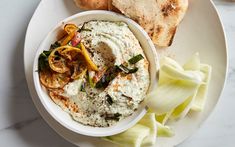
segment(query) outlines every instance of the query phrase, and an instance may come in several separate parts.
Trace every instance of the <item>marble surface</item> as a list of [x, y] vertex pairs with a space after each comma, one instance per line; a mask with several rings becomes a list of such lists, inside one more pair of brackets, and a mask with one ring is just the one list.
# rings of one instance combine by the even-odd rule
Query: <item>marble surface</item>
[[[1, 44], [0, 71], [0, 121], [0, 146], [23, 147], [65, 147], [74, 147], [74, 146], [62, 138], [51, 129], [41, 117], [34, 106], [30, 97], [24, 74], [23, 61], [23, 47], [26, 28], [29, 21], [40, 0], [11, 0], [0, 0], [0, 40]], [[229, 57], [229, 62], [230, 62], [227, 82], [223, 93], [216, 108], [207, 120], [198, 131], [194, 133], [191, 137], [177, 147], [179, 147], [230, 147], [234, 147], [235, 129], [235, 119], [234, 115], [235, 109], [235, 99], [233, 98], [235, 94], [235, 63], [235, 37], [235, 2], [227, 0], [214, 0], [214, 2], [224, 25], [227, 38]]]

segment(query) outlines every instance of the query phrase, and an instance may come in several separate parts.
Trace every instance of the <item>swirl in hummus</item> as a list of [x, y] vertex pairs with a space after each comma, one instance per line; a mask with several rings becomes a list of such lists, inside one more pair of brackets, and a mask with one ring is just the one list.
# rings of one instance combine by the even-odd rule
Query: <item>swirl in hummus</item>
[[64, 30], [66, 34], [62, 39], [51, 45], [51, 49], [42, 53], [39, 58], [39, 72], [41, 84], [47, 89], [51, 99], [65, 111], [69, 113], [74, 120], [86, 125], [101, 127], [111, 126], [130, 115], [133, 114], [143, 100], [149, 87], [150, 82], [148, 62], [138, 41], [127, 25], [123, 22], [97, 21], [90, 21], [83, 24], [79, 27], [73, 24], [69, 24], [65, 25]]

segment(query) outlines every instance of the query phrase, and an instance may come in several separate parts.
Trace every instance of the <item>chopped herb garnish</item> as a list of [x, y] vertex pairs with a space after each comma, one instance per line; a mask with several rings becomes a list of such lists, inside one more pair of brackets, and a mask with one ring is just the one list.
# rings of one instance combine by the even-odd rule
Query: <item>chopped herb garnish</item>
[[95, 87], [98, 88], [106, 88], [108, 85], [108, 81], [106, 81], [106, 75], [105, 75], [96, 83]]
[[108, 76], [110, 75], [103, 75], [103, 76], [96, 84], [96, 88], [106, 88], [111, 80], [113, 80]]
[[100, 80], [97, 82], [95, 87], [98, 88], [106, 88], [109, 84], [109, 82], [113, 80], [118, 74], [120, 72], [116, 66], [113, 67], [108, 69], [106, 73], [102, 76]]
[[107, 75], [105, 74], [96, 84], [96, 88], [106, 88], [108, 86], [109, 82], [113, 80], [117, 75], [117, 73], [111, 73]]
[[116, 117], [120, 117], [122, 115], [119, 113], [115, 113], [114, 116]]
[[127, 98], [128, 100], [132, 100], [133, 98], [124, 94], [122, 94], [122, 96]]
[[83, 82], [81, 86], [81, 87], [80, 91], [85, 92], [86, 92], [85, 89], [85, 82]]
[[98, 88], [105, 88], [109, 85], [110, 81], [112, 81], [121, 71], [125, 73], [125, 74], [129, 74], [134, 73], [138, 71], [138, 69], [139, 68], [135, 67], [131, 69], [128, 68], [122, 64], [118, 66], [116, 65], [113, 67], [107, 70], [107, 71], [96, 84], [95, 87]]
[[128, 60], [128, 61], [130, 64], [134, 64], [143, 59], [145, 58], [140, 54], [139, 54], [135, 56]]
[[44, 69], [49, 67], [48, 58], [51, 52], [52, 51], [43, 51], [40, 55], [38, 61], [38, 70], [40, 71], [44, 70]]
[[47, 56], [45, 57], [49, 57], [49, 56], [51, 52], [52, 51], [43, 51], [43, 55], [44, 54]]
[[85, 31], [93, 31], [90, 29], [85, 28], [85, 24], [87, 23], [83, 23], [82, 27], [78, 30], [78, 32]]
[[125, 73], [129, 73], [129, 69], [125, 66], [122, 64], [117, 67]]
[[103, 83], [100, 81], [98, 81], [95, 86], [96, 88], [100, 88], [104, 87]]
[[132, 73], [134, 73], [138, 71], [138, 68], [137, 67], [133, 67], [135, 68], [129, 69], [129, 74]]
[[106, 116], [105, 119], [108, 120], [114, 120], [119, 121], [120, 120], [120, 116], [123, 116], [119, 113], [115, 113], [114, 115], [110, 116]]
[[107, 101], [111, 106], [113, 103], [113, 99], [112, 98], [108, 93], [106, 97], [107, 97]]
[[135, 67], [131, 69], [128, 68], [122, 64], [117, 67], [123, 71], [123, 72], [127, 74], [134, 73], [138, 71], [138, 69], [139, 68]]
[[60, 47], [62, 45], [57, 41], [53, 44], [51, 44], [50, 49], [54, 49]]
[[84, 28], [80, 30], [80, 32], [85, 31], [93, 31], [90, 29], [86, 29]]
[[82, 32], [80, 31], [83, 30], [85, 26], [86, 23], [83, 23], [82, 27], [78, 30], [78, 32]]

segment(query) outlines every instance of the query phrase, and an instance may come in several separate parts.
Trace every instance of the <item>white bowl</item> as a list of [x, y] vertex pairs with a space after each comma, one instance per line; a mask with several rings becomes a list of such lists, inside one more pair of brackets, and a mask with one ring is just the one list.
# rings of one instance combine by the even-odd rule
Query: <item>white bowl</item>
[[113, 135], [121, 132], [131, 127], [135, 124], [142, 118], [146, 111], [144, 104], [142, 103], [135, 113], [121, 121], [116, 124], [116, 125], [108, 127], [97, 127], [87, 126], [73, 120], [71, 116], [54, 103], [48, 95], [46, 91], [42, 87], [39, 80], [39, 76], [37, 71], [38, 69], [38, 58], [40, 53], [44, 50], [48, 50], [52, 43], [56, 41], [56, 37], [58, 33], [62, 26], [66, 23], [74, 23], [78, 25], [91, 20], [97, 20], [118, 21], [122, 21], [128, 24], [129, 27], [139, 41], [150, 64], [149, 73], [150, 71], [150, 81], [151, 79], [149, 91], [151, 90], [156, 82], [156, 73], [158, 68], [158, 64], [157, 55], [154, 45], [151, 40], [148, 36], [146, 32], [136, 23], [132, 20], [121, 15], [112, 12], [95, 10], [97, 11], [88, 11], [77, 14], [67, 18], [56, 25], [56, 27], [50, 31], [46, 37], [42, 42], [38, 49], [34, 60], [33, 73], [34, 84], [36, 88], [37, 93], [41, 102], [50, 115], [57, 121], [62, 125], [72, 131], [77, 133], [89, 136], [97, 136], [95, 137], [108, 136]]

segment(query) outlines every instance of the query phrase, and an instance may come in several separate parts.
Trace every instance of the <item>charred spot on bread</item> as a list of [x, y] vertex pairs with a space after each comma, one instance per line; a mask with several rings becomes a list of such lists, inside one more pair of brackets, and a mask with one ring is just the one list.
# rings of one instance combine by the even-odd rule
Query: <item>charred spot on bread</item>
[[159, 38], [159, 37], [163, 31], [163, 27], [160, 25], [156, 25], [154, 28], [154, 30], [152, 38], [153, 42], [157, 42]]
[[177, 5], [179, 3], [178, 0], [170, 0], [167, 2], [163, 5], [162, 4], [161, 11], [163, 16], [165, 17], [177, 15], [177, 14], [180, 9]]

